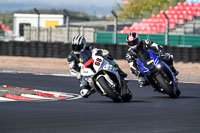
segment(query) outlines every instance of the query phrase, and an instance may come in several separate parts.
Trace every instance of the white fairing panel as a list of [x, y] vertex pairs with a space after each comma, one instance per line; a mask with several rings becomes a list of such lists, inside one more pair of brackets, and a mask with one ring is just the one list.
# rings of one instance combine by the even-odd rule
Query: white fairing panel
[[[97, 72], [101, 69], [101, 66], [104, 61], [104, 59], [100, 56], [92, 56], [93, 60], [94, 60], [93, 65], [94, 70]], [[91, 76], [96, 74], [90, 69], [92, 68], [85, 68], [84, 65], [81, 65], [81, 75], [84, 76]]]
[[[87, 77], [93, 76], [97, 73], [102, 70], [104, 70], [108, 72], [110, 72], [116, 75], [116, 76], [119, 81], [120, 86], [121, 86], [120, 77], [117, 70], [116, 69], [107, 59], [104, 59], [104, 57], [96, 55], [94, 54], [96, 54], [96, 50], [93, 50], [92, 53], [92, 59], [94, 60], [93, 64], [93, 68], [91, 69], [92, 68], [87, 68], [82, 64], [80, 65], [81, 69], [81, 75]], [[113, 81], [112, 81], [108, 75], [101, 75], [105, 77], [105, 78], [109, 83], [114, 85]]]

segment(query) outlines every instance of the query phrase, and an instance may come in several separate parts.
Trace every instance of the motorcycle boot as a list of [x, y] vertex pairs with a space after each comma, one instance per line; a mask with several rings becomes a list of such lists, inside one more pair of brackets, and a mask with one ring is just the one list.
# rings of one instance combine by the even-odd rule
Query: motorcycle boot
[[145, 76], [139, 75], [138, 80], [139, 86], [142, 87], [149, 85], [148, 81], [143, 77]]
[[81, 88], [79, 89], [81, 89], [80, 93], [82, 97], [87, 98], [96, 91], [93, 91], [95, 90], [89, 89], [89, 88], [85, 86], [81, 86]]

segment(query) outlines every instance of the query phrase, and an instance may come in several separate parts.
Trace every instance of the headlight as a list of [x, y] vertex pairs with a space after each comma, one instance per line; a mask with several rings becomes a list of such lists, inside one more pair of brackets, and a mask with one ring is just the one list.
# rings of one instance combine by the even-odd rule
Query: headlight
[[159, 64], [156, 66], [159, 70], [161, 67], [161, 65]]
[[151, 60], [147, 62], [147, 66], [148, 65], [154, 62], [154, 60]]

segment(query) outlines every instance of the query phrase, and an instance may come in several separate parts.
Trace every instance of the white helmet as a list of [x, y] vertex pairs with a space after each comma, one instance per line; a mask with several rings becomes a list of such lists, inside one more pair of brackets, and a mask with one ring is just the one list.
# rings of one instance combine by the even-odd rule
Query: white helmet
[[72, 40], [72, 49], [75, 54], [79, 54], [80, 52], [81, 51], [85, 49], [86, 45], [86, 41], [84, 37], [79, 35], [77, 36], [75, 36]]

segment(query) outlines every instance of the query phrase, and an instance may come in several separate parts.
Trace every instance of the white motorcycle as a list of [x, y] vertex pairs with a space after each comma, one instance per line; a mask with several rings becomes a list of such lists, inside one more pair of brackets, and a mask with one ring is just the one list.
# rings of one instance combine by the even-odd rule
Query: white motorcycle
[[110, 60], [104, 56], [98, 53], [100, 51], [97, 49], [93, 49], [92, 52], [88, 50], [82, 51], [80, 54], [80, 58], [82, 63], [80, 63], [81, 71], [81, 75], [85, 77], [92, 89], [93, 90], [97, 91], [104, 96], [106, 96], [110, 98], [115, 102], [127, 102], [131, 100], [132, 96], [132, 95], [127, 85], [122, 86], [122, 80], [116, 68], [110, 63], [113, 60]]

